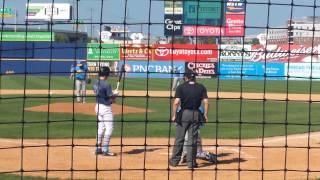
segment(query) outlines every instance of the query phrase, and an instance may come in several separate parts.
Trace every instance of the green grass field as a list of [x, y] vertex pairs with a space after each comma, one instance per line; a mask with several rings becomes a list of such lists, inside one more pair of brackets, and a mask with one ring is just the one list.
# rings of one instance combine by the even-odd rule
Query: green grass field
[[[210, 105], [209, 123], [202, 130], [202, 136], [208, 138], [252, 138], [266, 136], [272, 136], [308, 132], [309, 130], [309, 119], [312, 124], [320, 124], [320, 104], [316, 103], [290, 102], [269, 101], [263, 102], [259, 101], [235, 100], [219, 100], [211, 99]], [[38, 96], [28, 96], [25, 100], [20, 96], [8, 96], [2, 95], [0, 101], [0, 137], [7, 138], [52, 138], [68, 138], [72, 137], [83, 138], [94, 138], [96, 131], [96, 116], [67, 113], [48, 113], [24, 111], [22, 107], [28, 107], [39, 105], [48, 104], [49, 100], [46, 95]], [[174, 136], [174, 125], [169, 123], [170, 115], [170, 99], [164, 98], [127, 97], [124, 99], [118, 98], [118, 103], [131, 106], [146, 108], [148, 103], [148, 108], [155, 112], [146, 113], [117, 115], [115, 125], [114, 136], [121, 137], [163, 137]], [[237, 92], [241, 90], [244, 92], [264, 92], [264, 88], [269, 92], [286, 93], [288, 88], [288, 93], [309, 93], [311, 88], [311, 93], [319, 93], [320, 89], [320, 82], [292, 81], [219, 81], [216, 79], [200, 79], [199, 81], [207, 86], [209, 91], [224, 91]], [[27, 77], [25, 82], [23, 76], [3, 76], [1, 79], [1, 89], [22, 89], [25, 87], [29, 89], [48, 89], [49, 85], [49, 77]], [[171, 82], [169, 79], [125, 79], [125, 89], [132, 90], [146, 90], [148, 82], [148, 90], [169, 90]], [[72, 80], [62, 77], [52, 77], [50, 84], [51, 89], [73, 89]], [[61, 97], [51, 98], [49, 102], [72, 102], [72, 98], [59, 96]], [[320, 129], [320, 125], [312, 125], [310, 131], [315, 131]], [[111, 77], [110, 81], [115, 85], [117, 80]], [[88, 102], [94, 102], [94, 98], [90, 97]]]
[[[198, 82], [203, 83], [207, 87], [208, 91], [220, 91], [237, 92], [241, 91], [246, 92], [263, 92], [290, 93], [303, 93], [307, 94], [312, 93], [320, 93], [320, 81], [267, 81], [229, 80], [207, 79], [198, 79]], [[48, 76], [26, 76], [26, 78], [23, 76], [2, 76], [0, 79], [1, 80], [0, 87], [2, 89], [24, 89], [24, 87], [27, 89], [49, 89], [49, 85], [51, 89], [73, 89], [73, 80], [69, 79], [66, 77], [53, 77], [49, 78]], [[171, 90], [171, 79], [161, 79], [129, 78], [125, 78], [123, 82], [124, 82], [124, 88], [127, 90]], [[116, 84], [117, 78], [110, 78], [110, 81], [114, 87]], [[87, 88], [91, 89], [91, 85]], [[122, 83], [121, 88], [122, 90], [123, 85]]]
[[[310, 122], [320, 124], [320, 104], [316, 103], [311, 104], [299, 102], [290, 102], [287, 104], [283, 102], [267, 101], [265, 103], [257, 101], [217, 100], [210, 100], [210, 105], [209, 122], [202, 131], [202, 136], [208, 138], [241, 138], [247, 138], [262, 137], [263, 128], [265, 133], [264, 136], [270, 136], [283, 135], [287, 132], [288, 134], [307, 132], [309, 127], [308, 122], [310, 117]], [[39, 97], [29, 97], [24, 100], [20, 98], [17, 99], [8, 97], [1, 100], [0, 107], [0, 137], [11, 138], [47, 138], [68, 138], [72, 137], [81, 138], [94, 138], [96, 131], [96, 116], [67, 113], [48, 113], [23, 111], [23, 104], [27, 107], [38, 105], [47, 104], [48, 100], [45, 96]], [[149, 109], [155, 112], [133, 114], [115, 115], [115, 122], [114, 137], [133, 137], [168, 137], [170, 132], [174, 137], [174, 125], [169, 123], [170, 113], [170, 100], [167, 98], [151, 98], [147, 99], [142, 97], [140, 98], [127, 97], [124, 99], [118, 98], [119, 105], [123, 102], [124, 105], [146, 108], [147, 104]], [[72, 98], [64, 98], [50, 99], [50, 103], [57, 102], [72, 102]], [[319, 130], [320, 126], [312, 125], [311, 131]], [[89, 102], [94, 102], [93, 98], [89, 98]], [[283, 125], [286, 121], [288, 125]], [[24, 120], [24, 125], [21, 120]], [[262, 124], [265, 120], [265, 125]]]

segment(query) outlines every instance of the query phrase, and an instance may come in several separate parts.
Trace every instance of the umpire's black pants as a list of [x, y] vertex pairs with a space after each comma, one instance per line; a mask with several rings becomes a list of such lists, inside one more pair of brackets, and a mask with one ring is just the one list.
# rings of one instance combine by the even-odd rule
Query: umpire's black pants
[[177, 165], [179, 162], [181, 158], [185, 136], [186, 133], [188, 133], [187, 152], [187, 161], [188, 167], [194, 167], [196, 163], [197, 143], [199, 124], [199, 113], [201, 113], [197, 110], [191, 110], [185, 109], [182, 115], [182, 119], [181, 123], [177, 123], [176, 127], [176, 131], [175, 144], [173, 148], [172, 156], [171, 161], [172, 164]]

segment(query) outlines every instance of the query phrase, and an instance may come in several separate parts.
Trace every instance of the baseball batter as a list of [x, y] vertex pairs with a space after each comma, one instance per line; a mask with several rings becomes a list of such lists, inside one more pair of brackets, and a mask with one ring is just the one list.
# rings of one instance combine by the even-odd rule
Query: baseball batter
[[96, 150], [95, 153], [97, 154], [101, 154], [107, 156], [115, 156], [116, 154], [111, 152], [109, 148], [110, 139], [112, 134], [113, 128], [113, 116], [111, 104], [114, 102], [117, 95], [117, 92], [113, 92], [111, 86], [107, 80], [109, 76], [110, 72], [110, 71], [109, 67], [102, 67], [100, 72], [99, 73], [99, 78], [93, 86], [95, 95], [96, 95], [96, 102], [95, 111], [97, 115], [98, 121], [97, 144]]

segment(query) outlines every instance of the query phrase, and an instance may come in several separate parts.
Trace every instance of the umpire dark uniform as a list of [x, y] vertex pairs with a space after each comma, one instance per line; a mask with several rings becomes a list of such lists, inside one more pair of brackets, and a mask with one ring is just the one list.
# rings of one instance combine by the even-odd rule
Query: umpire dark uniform
[[[173, 112], [177, 112], [176, 111], [179, 105], [181, 106], [180, 114], [173, 113], [172, 121], [176, 121], [176, 131], [175, 144], [173, 150], [171, 159], [169, 161], [170, 166], [177, 166], [180, 160], [182, 154], [185, 135], [187, 132], [189, 137], [187, 144], [187, 162], [188, 168], [193, 168], [197, 167], [196, 161], [197, 145], [198, 130], [202, 119], [206, 122], [208, 118], [208, 100], [207, 91], [205, 87], [201, 84], [195, 83], [195, 78], [196, 74], [192, 71], [186, 71], [184, 77], [186, 81], [182, 84], [178, 86], [175, 95], [175, 99], [173, 103]], [[203, 101], [204, 107], [204, 118], [202, 118], [199, 108]]]

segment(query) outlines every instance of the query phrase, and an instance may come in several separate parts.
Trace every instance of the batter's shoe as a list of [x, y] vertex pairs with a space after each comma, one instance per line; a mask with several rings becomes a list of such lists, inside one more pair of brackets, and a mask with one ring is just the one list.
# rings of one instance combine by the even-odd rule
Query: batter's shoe
[[107, 152], [103, 152], [102, 155], [105, 156], [116, 156], [116, 153], [113, 153], [109, 151]]
[[100, 149], [102, 148], [97, 148], [95, 151], [95, 153], [96, 155], [103, 154], [102, 150]]

